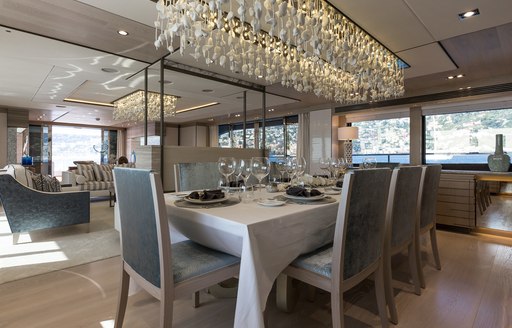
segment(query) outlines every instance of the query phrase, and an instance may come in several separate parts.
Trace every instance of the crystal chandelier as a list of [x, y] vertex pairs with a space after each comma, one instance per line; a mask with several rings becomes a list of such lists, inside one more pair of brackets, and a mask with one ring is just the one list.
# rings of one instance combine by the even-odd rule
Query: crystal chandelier
[[282, 85], [295, 88], [298, 92], [313, 92], [318, 96], [341, 103], [373, 101], [404, 95], [403, 71], [396, 56], [324, 0], [257, 0], [251, 1], [241, 0], [159, 0], [157, 4], [156, 36], [155, 47], [166, 46], [170, 53], [174, 52], [173, 42], [179, 38], [179, 52], [183, 55], [186, 49], [195, 60], [203, 59], [207, 65], [215, 64], [246, 76], [261, 79], [270, 84], [280, 81]]
[[[114, 101], [114, 107], [113, 116], [114, 120], [140, 121], [144, 121], [145, 102], [144, 95], [144, 91], [140, 90], [132, 93], [118, 100]], [[160, 93], [148, 92], [148, 121], [160, 121]], [[169, 95], [164, 95], [164, 118], [169, 118], [175, 116], [175, 112], [177, 97]]]

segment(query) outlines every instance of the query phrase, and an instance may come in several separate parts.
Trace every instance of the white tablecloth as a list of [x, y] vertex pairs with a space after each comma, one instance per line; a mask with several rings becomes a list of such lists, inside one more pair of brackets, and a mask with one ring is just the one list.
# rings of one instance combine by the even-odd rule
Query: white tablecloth
[[[219, 208], [195, 209], [174, 206], [175, 197], [171, 194], [166, 194], [167, 213], [171, 224], [188, 238], [209, 247], [240, 257], [241, 263], [234, 327], [238, 328], [255, 327], [264, 327], [263, 314], [266, 302], [274, 281], [282, 270], [299, 255], [317, 248], [333, 240], [338, 202], [328, 204], [312, 205], [287, 204], [279, 207], [264, 207], [254, 202]], [[277, 194], [268, 194], [269, 197]]]

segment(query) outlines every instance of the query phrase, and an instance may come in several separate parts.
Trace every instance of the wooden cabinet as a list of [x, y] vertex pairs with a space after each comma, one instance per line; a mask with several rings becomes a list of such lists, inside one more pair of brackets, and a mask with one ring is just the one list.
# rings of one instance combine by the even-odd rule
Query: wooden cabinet
[[437, 216], [437, 223], [468, 228], [474, 228], [476, 223], [475, 198], [475, 174], [444, 173], [444, 171], [441, 176], [438, 194], [437, 206], [436, 210]]

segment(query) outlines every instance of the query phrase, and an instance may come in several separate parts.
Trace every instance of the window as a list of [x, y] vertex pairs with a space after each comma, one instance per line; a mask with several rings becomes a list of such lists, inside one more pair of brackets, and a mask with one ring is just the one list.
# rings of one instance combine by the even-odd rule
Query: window
[[425, 133], [426, 163], [463, 163], [467, 164], [480, 163], [487, 163], [487, 158], [489, 154], [494, 153], [495, 149], [495, 134], [503, 134], [504, 138], [504, 152], [512, 152], [512, 146], [506, 139], [512, 137], [512, 109], [503, 109], [501, 110], [492, 110], [458, 113], [431, 115], [425, 116]]
[[[269, 156], [272, 158], [292, 156], [296, 156], [297, 142], [298, 116], [284, 117], [286, 118], [272, 119], [265, 122], [266, 148], [269, 149]], [[237, 122], [236, 124], [219, 125], [219, 147], [243, 148], [243, 124]], [[247, 148], [255, 148], [255, 143], [257, 139], [261, 139], [262, 131], [261, 122], [247, 122], [246, 136]], [[261, 148], [262, 143], [260, 140], [259, 147]], [[256, 126], [258, 129], [256, 132]]]
[[92, 160], [100, 164], [102, 157], [102, 149], [106, 149], [102, 141], [102, 130], [97, 128], [82, 128], [67, 126], [54, 125], [52, 128], [52, 159], [54, 164], [52, 173], [56, 176], [61, 176], [61, 172], [67, 170], [69, 166], [74, 166], [73, 161], [84, 160]]
[[356, 122], [351, 125], [359, 127], [359, 139], [353, 141], [353, 163], [362, 163], [365, 157], [371, 156], [376, 158], [378, 162], [394, 162], [406, 164], [410, 162], [409, 154], [410, 150], [410, 119], [408, 118], [402, 118], [378, 120]]

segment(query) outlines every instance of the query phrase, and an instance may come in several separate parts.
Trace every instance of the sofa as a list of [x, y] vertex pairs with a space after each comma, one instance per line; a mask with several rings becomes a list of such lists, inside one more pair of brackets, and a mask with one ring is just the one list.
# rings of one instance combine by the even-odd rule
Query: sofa
[[0, 198], [10, 229], [13, 234], [13, 243], [16, 244], [19, 238], [19, 234], [23, 232], [29, 232], [42, 229], [61, 227], [71, 225], [90, 223], [90, 197], [89, 192], [85, 191], [69, 192], [46, 192], [33, 189], [32, 173], [20, 165], [9, 165], [8, 167], [0, 171]]
[[91, 197], [110, 196], [114, 189], [113, 175], [112, 171], [114, 167], [134, 167], [134, 163], [122, 164], [98, 164], [94, 162], [76, 162], [77, 169], [65, 171], [62, 172], [62, 184], [67, 187], [63, 188], [67, 190], [89, 191], [91, 196]]

